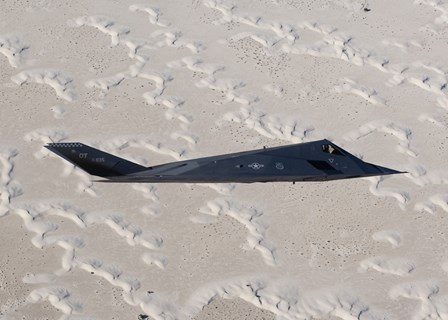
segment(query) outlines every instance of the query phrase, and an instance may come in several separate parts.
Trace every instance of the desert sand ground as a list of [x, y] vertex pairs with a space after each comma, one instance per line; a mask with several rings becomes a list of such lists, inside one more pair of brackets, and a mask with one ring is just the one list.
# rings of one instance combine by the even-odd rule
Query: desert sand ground
[[[116, 1], [3, 0], [0, 4], [0, 250], [0, 319], [137, 319], [159, 319], [448, 319], [448, 157], [448, 2], [444, 0], [320, 0], [312, 1], [266, 0]], [[211, 184], [102, 184], [42, 148], [48, 142], [80, 141], [145, 165], [271, 146], [311, 141], [327, 137], [366, 161], [408, 172], [404, 175], [323, 183]]]

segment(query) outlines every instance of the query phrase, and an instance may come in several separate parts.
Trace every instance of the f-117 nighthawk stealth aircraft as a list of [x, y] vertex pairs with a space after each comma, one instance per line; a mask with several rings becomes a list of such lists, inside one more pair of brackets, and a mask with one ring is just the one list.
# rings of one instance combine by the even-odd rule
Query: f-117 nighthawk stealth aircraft
[[226, 183], [231, 182], [242, 183], [287, 181], [291, 182], [306, 181], [322, 181], [397, 174], [402, 172], [365, 162], [327, 140], [317, 141], [241, 152], [174, 162], [146, 167], [91, 147], [78, 142], [70, 143], [50, 143], [45, 147], [90, 174], [96, 176], [107, 178], [103, 182], [161, 183], [166, 182], [195, 183]]

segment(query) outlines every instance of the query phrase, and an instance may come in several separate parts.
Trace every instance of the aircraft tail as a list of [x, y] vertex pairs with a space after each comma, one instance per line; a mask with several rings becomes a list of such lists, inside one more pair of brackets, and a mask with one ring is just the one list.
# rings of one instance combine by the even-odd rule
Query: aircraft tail
[[51, 143], [45, 146], [48, 149], [83, 170], [92, 175], [103, 177], [110, 177], [126, 175], [141, 171], [146, 169], [145, 167], [124, 159], [102, 151], [83, 144], [78, 142], [71, 143]]

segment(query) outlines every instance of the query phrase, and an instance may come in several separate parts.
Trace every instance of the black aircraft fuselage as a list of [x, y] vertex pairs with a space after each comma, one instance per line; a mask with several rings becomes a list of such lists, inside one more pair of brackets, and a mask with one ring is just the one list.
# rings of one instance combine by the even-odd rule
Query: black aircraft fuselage
[[169, 182], [192, 183], [226, 183], [231, 182], [242, 183], [286, 181], [292, 182], [307, 181], [323, 181], [385, 175], [403, 173], [398, 171], [365, 162], [327, 140], [321, 140], [312, 142], [241, 152], [174, 162], [147, 167], [129, 161], [77, 142], [71, 143], [50, 143], [45, 147], [92, 175], [107, 178], [102, 182], [147, 182], [156, 183]]

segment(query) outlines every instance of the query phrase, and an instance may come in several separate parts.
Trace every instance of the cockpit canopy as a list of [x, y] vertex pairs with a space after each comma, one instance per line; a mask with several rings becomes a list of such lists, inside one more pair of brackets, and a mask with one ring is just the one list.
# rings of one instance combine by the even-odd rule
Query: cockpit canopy
[[340, 151], [332, 145], [330, 144], [323, 144], [322, 146], [322, 150], [323, 152], [335, 155], [343, 155], [341, 151]]

